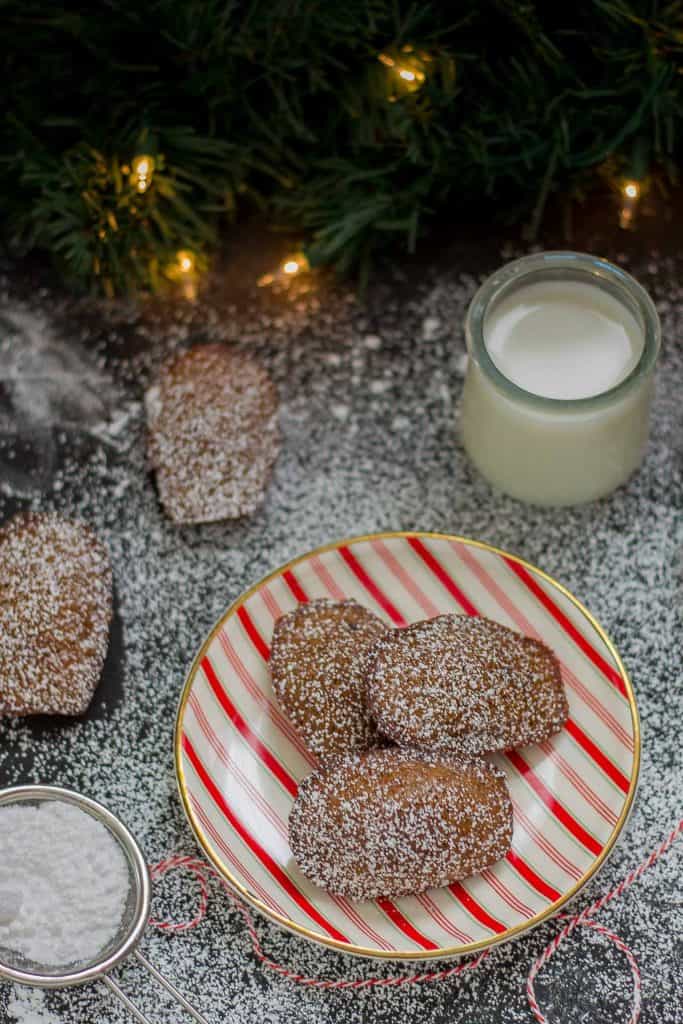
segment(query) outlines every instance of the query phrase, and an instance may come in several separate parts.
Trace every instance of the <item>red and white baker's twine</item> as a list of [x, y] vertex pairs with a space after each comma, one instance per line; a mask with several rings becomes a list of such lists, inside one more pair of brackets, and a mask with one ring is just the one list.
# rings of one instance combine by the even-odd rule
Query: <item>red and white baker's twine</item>
[[[439, 971], [355, 980], [335, 980], [310, 977], [292, 971], [271, 959], [264, 953], [249, 909], [232, 891], [219, 873], [207, 862], [196, 857], [175, 855], [151, 866], [152, 879], [156, 881], [172, 870], [182, 868], [193, 873], [199, 888], [198, 910], [191, 920], [180, 922], [152, 920], [151, 925], [169, 932], [182, 932], [196, 927], [204, 917], [208, 906], [209, 876], [215, 877], [222, 885], [235, 908], [241, 913], [251, 940], [254, 954], [263, 965], [289, 980], [306, 987], [322, 989], [361, 989], [377, 987], [399, 987], [411, 984], [442, 981], [475, 969], [488, 957], [490, 951], [486, 948], [475, 958]], [[549, 1024], [536, 999], [534, 984], [536, 978], [564, 941], [579, 927], [589, 928], [610, 941], [625, 955], [631, 970], [633, 981], [632, 1009], [628, 1024], [637, 1024], [641, 1010], [641, 977], [638, 965], [633, 953], [620, 937], [593, 918], [609, 902], [619, 897], [647, 870], [655, 864], [683, 834], [682, 818], [662, 843], [637, 867], [624, 877], [618, 885], [576, 916], [560, 915], [558, 920], [567, 922], [534, 962], [529, 973], [526, 988], [530, 1009], [538, 1024]]]
[[151, 918], [149, 923], [158, 929], [170, 932], [180, 932], [189, 930], [197, 926], [203, 919], [207, 911], [209, 894], [207, 873], [211, 873], [218, 878], [217, 873], [206, 861], [187, 856], [175, 855], [149, 867], [152, 880], [156, 881], [175, 868], [183, 868], [191, 872], [196, 878], [199, 888], [199, 901], [197, 911], [194, 917], [188, 921], [179, 923], [162, 921]]

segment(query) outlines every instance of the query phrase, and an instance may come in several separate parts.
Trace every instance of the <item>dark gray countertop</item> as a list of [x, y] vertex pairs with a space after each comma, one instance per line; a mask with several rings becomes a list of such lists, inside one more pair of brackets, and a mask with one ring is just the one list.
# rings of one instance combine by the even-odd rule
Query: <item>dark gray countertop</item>
[[[332, 539], [378, 530], [415, 528], [464, 534], [516, 552], [563, 582], [593, 611], [616, 642], [634, 680], [643, 726], [643, 764], [639, 796], [629, 826], [604, 870], [578, 898], [582, 908], [639, 863], [681, 818], [683, 803], [683, 675], [681, 671], [683, 562], [683, 253], [647, 236], [601, 233], [591, 226], [573, 244], [622, 261], [651, 290], [662, 315], [664, 340], [650, 446], [642, 471], [609, 499], [574, 510], [541, 510], [494, 493], [470, 466], [457, 441], [456, 421], [463, 369], [462, 315], [480, 276], [514, 254], [499, 241], [465, 241], [443, 248], [432, 267], [415, 265], [372, 284], [364, 302], [319, 280], [304, 295], [259, 293], [253, 281], [275, 263], [276, 244], [255, 233], [239, 252], [229, 251], [197, 305], [154, 303], [145, 308], [70, 299], [44, 285], [41, 274], [24, 270], [4, 278], [1, 312], [20, 328], [0, 350], [5, 370], [21, 351], [25, 393], [4, 380], [1, 410], [25, 408], [29, 443], [15, 462], [14, 490], [33, 456], [43, 461], [29, 496], [0, 495], [0, 520], [19, 507], [56, 508], [90, 521], [110, 547], [115, 570], [116, 614], [104, 677], [84, 720], [0, 721], [0, 784], [49, 780], [81, 789], [121, 814], [139, 838], [150, 860], [196, 849], [175, 791], [171, 737], [179, 690], [195, 650], [218, 615], [246, 586], [291, 557]], [[145, 466], [142, 397], [148, 377], [166, 353], [203, 336], [235, 342], [268, 365], [280, 391], [283, 447], [264, 505], [251, 519], [235, 523], [177, 529], [164, 518]], [[207, 920], [196, 931], [171, 937], [150, 930], [143, 947], [205, 1010], [209, 1021], [305, 1024], [407, 1021], [483, 1024], [532, 1021], [524, 991], [529, 966], [559, 927], [551, 923], [494, 953], [477, 972], [446, 983], [350, 992], [323, 992], [297, 987], [257, 964], [240, 918], [216, 887]], [[644, 1022], [682, 1023], [683, 841], [602, 917], [635, 951], [643, 972]], [[628, 1019], [630, 975], [622, 954], [584, 931], [563, 948], [538, 983], [539, 998], [552, 1022], [609, 1024]], [[302, 973], [328, 977], [388, 975], [394, 970], [322, 951], [259, 920], [258, 929], [268, 954]], [[97, 986], [46, 997], [54, 1019], [41, 1010], [45, 1024], [128, 1020], [105, 990]], [[158, 887], [157, 913], [182, 916], [192, 905], [191, 882], [171, 875]], [[127, 986], [157, 1021], [179, 1019], [132, 966], [123, 972]], [[11, 418], [0, 417], [0, 458], [7, 460]], [[0, 1021], [13, 1020], [4, 1008], [15, 992], [0, 984]]]

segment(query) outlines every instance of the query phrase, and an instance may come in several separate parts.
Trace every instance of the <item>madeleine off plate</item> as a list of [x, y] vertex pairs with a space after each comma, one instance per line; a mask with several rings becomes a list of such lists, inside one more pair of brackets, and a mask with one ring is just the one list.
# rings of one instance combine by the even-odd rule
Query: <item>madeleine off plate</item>
[[[232, 604], [211, 631], [195, 658], [181, 695], [175, 734], [176, 773], [183, 805], [198, 842], [222, 875], [249, 904], [283, 927], [319, 943], [356, 955], [392, 959], [455, 958], [518, 936], [551, 916], [574, 897], [604, 863], [626, 822], [634, 798], [640, 762], [640, 731], [635, 696], [621, 658], [601, 626], [574, 596], [539, 569], [494, 547], [461, 537], [426, 533], [384, 533], [340, 541], [300, 556], [258, 582]], [[422, 895], [355, 903], [317, 888], [300, 875], [287, 840], [287, 817], [300, 780], [310, 771], [315, 761], [274, 698], [268, 668], [269, 646], [275, 620], [298, 603], [318, 597], [357, 598], [395, 627], [442, 613], [481, 614], [548, 643], [559, 659], [571, 711], [564, 730], [547, 742], [496, 756], [496, 763], [505, 771], [514, 807], [513, 847], [507, 857], [478, 875]]]

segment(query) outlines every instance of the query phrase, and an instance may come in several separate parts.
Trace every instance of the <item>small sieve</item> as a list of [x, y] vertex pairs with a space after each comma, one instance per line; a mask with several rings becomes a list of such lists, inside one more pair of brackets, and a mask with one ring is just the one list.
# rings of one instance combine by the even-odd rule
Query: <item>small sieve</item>
[[104, 825], [115, 840], [124, 855], [128, 871], [128, 890], [126, 903], [118, 933], [92, 959], [75, 964], [47, 965], [30, 960], [19, 954], [0, 946], [0, 978], [25, 985], [43, 988], [63, 988], [100, 980], [124, 1005], [136, 1020], [144, 1024], [152, 1024], [108, 973], [130, 955], [134, 956], [160, 985], [164, 987], [187, 1013], [200, 1024], [208, 1024], [205, 1017], [194, 1008], [176, 987], [155, 968], [137, 948], [145, 929], [150, 914], [151, 884], [147, 865], [139, 845], [121, 821], [103, 806], [90, 798], [58, 786], [28, 785], [0, 790], [0, 806], [21, 803], [36, 805], [46, 801], [58, 801], [74, 805]]

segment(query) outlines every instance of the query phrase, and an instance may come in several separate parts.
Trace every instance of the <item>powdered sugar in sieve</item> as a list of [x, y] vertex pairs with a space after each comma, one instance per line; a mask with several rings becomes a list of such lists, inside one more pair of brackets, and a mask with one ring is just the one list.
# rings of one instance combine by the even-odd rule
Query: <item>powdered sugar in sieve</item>
[[43, 988], [62, 988], [100, 979], [141, 1024], [150, 1023], [108, 973], [131, 953], [199, 1024], [207, 1024], [205, 1019], [166, 978], [161, 975], [137, 949], [150, 913], [150, 881], [147, 865], [138, 844], [122, 823], [101, 804], [71, 791], [51, 786], [24, 786], [0, 791], [0, 978]]

